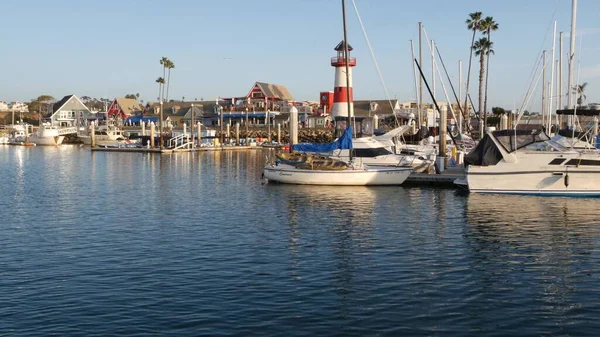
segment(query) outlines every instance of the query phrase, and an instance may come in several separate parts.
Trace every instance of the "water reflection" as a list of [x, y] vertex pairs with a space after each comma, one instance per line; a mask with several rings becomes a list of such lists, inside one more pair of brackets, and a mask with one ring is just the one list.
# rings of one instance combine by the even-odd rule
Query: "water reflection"
[[[597, 243], [600, 238], [600, 217], [593, 207], [594, 199], [532, 197], [526, 196], [494, 196], [473, 194], [468, 197], [467, 206], [467, 216], [466, 241], [470, 248], [471, 267], [474, 274], [474, 290], [491, 298], [511, 301], [514, 304], [533, 300], [537, 304], [536, 315], [549, 317], [560, 324], [573, 324], [573, 318], [569, 319], [567, 314], [580, 307], [592, 293], [586, 288], [577, 289], [577, 285], [594, 278], [598, 278], [597, 256], [599, 252]], [[515, 317], [515, 324], [524, 320], [520, 309], [509, 313]], [[485, 309], [475, 306], [476, 311]]]

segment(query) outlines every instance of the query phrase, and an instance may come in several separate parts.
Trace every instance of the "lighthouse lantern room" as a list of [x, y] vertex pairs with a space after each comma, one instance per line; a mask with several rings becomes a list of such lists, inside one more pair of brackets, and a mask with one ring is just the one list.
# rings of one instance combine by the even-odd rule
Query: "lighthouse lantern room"
[[[333, 49], [337, 52], [337, 56], [331, 59], [331, 64], [335, 69], [335, 75], [333, 104], [331, 110], [331, 115], [335, 120], [348, 118], [348, 116], [353, 117], [354, 116], [352, 82], [352, 67], [356, 66], [356, 58], [350, 56], [350, 52], [353, 48], [348, 44], [348, 84], [346, 81], [346, 68], [345, 41], [343, 40]], [[348, 97], [350, 101], [350, 111], [348, 111]]]

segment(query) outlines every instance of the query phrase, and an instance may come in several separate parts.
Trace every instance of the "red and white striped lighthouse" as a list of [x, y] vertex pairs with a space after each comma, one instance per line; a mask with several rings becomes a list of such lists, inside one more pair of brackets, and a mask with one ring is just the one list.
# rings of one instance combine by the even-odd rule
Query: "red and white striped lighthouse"
[[[337, 51], [337, 56], [331, 59], [331, 64], [335, 69], [334, 97], [330, 115], [335, 119], [338, 117], [342, 118], [353, 117], [354, 115], [352, 81], [352, 69], [356, 64], [356, 58], [351, 57], [348, 55], [348, 85], [346, 85], [346, 71], [345, 48], [345, 41], [342, 41], [333, 49]], [[348, 111], [348, 96], [350, 100], [350, 111]], [[353, 49], [349, 44], [348, 46], [348, 53]]]

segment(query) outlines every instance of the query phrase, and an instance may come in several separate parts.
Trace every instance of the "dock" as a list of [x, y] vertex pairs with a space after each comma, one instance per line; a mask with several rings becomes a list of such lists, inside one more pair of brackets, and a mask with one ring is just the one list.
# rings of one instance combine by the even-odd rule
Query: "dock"
[[447, 167], [443, 172], [439, 174], [419, 173], [412, 173], [407, 179], [404, 183], [404, 185], [413, 186], [420, 186], [427, 185], [437, 187], [459, 187], [453, 183], [457, 179], [466, 177], [465, 176], [464, 166]]

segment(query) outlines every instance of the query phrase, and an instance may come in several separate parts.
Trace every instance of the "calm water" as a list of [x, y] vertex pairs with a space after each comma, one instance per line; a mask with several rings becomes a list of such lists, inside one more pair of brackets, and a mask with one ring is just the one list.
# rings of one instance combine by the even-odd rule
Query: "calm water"
[[79, 147], [44, 148], [0, 147], [0, 336], [199, 336], [203, 335], [268, 336], [596, 336], [600, 328], [600, 217], [595, 199], [579, 199], [465, 195], [455, 191], [420, 188], [356, 188], [261, 185], [260, 173], [266, 152], [207, 153], [164, 155], [114, 153], [94, 153]]

